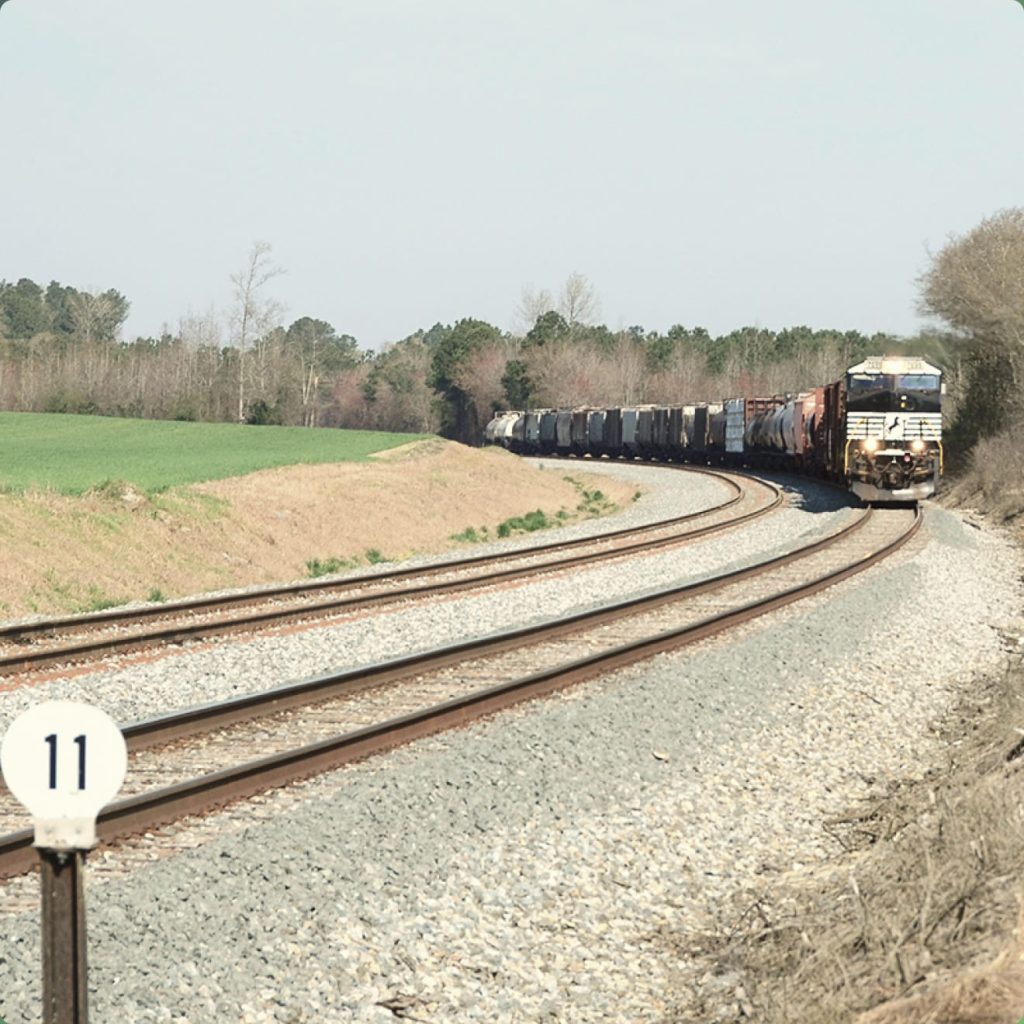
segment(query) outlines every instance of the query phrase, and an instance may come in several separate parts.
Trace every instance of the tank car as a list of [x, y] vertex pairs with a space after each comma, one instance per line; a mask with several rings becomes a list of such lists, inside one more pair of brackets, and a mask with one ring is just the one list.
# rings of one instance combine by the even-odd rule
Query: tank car
[[485, 427], [484, 435], [486, 442], [511, 447], [506, 442], [507, 433], [524, 413], [517, 411], [503, 411], [495, 414]]

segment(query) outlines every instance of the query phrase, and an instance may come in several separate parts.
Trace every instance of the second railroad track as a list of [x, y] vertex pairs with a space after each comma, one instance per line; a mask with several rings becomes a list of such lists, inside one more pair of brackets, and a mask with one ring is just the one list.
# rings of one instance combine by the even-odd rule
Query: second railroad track
[[[919, 510], [863, 510], [851, 524], [828, 536], [761, 563], [688, 584], [666, 588], [569, 616], [339, 673], [326, 674], [266, 691], [125, 726], [131, 761], [125, 798], [102, 812], [98, 833], [106, 840], [133, 834], [304, 778], [428, 734], [464, 724], [504, 708], [722, 632], [829, 587], [881, 561], [912, 538], [922, 521]], [[0, 877], [25, 872], [35, 861], [30, 830], [0, 835]], [[9, 795], [0, 796], [0, 832], [14, 827], [19, 815]]]
[[610, 559], [627, 557], [695, 540], [744, 524], [781, 506], [783, 493], [772, 484], [724, 471], [680, 469], [685, 472], [710, 473], [723, 484], [725, 499], [706, 510], [638, 527], [615, 530], [591, 537], [549, 542], [500, 553], [459, 558], [428, 565], [207, 596], [178, 601], [64, 617], [0, 624], [0, 677], [63, 666], [79, 665], [110, 657], [208, 638], [336, 617], [363, 609], [508, 583]]

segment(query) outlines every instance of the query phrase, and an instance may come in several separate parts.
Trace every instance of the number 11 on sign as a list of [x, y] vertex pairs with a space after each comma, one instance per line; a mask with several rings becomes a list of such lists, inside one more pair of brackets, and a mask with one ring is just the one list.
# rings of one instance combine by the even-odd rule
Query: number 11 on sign
[[88, 1024], [88, 995], [85, 912], [83, 880], [85, 852], [96, 843], [96, 819], [101, 808], [115, 795], [123, 782], [127, 761], [125, 741], [115, 722], [102, 710], [75, 702], [57, 701], [40, 704], [19, 716], [9, 728], [0, 747], [0, 765], [8, 788], [31, 812], [41, 859], [43, 1024]]
[[115, 722], [101, 709], [67, 700], [42, 703], [22, 714], [11, 724], [0, 749], [0, 763], [7, 786], [34, 817], [36, 846], [56, 850], [89, 849], [96, 843], [95, 822], [100, 809], [117, 793], [123, 781], [127, 760], [124, 738]]
[[[57, 788], [57, 742], [58, 738], [56, 733], [52, 733], [44, 738], [50, 749], [49, 756], [50, 773], [49, 778], [49, 787], [52, 791]], [[79, 747], [78, 766], [78, 790], [86, 790], [85, 776], [86, 754], [86, 735], [75, 736], [74, 743]]]

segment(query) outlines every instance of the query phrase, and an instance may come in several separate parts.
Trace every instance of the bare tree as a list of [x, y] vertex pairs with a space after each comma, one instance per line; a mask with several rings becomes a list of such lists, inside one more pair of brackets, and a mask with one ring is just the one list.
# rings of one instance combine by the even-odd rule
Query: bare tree
[[221, 319], [212, 307], [203, 313], [195, 313], [191, 311], [179, 319], [178, 328], [178, 336], [185, 345], [194, 348], [206, 347], [219, 348], [222, 340], [222, 326]]
[[224, 327], [222, 318], [211, 305], [205, 312], [197, 313], [191, 311], [179, 320], [177, 336], [181, 344], [170, 375], [183, 412], [186, 408], [197, 419], [221, 419], [216, 410], [230, 408], [232, 401], [229, 391], [230, 383], [226, 378], [224, 362], [221, 354]]
[[595, 379], [597, 368], [593, 353], [588, 345], [577, 345], [564, 338], [563, 340], [531, 350], [528, 362], [530, 380], [534, 382], [537, 406], [546, 407], [569, 407], [594, 403]]
[[1024, 401], [1020, 398], [1024, 380], [1024, 208], [1003, 209], [961, 237], [951, 237], [921, 279], [920, 311], [943, 319], [956, 333], [954, 340], [962, 357], [952, 379], [958, 424], [971, 440], [995, 434], [1011, 426], [1014, 420], [1024, 420]]
[[75, 291], [69, 296], [68, 305], [74, 336], [80, 342], [89, 343], [99, 340], [114, 340], [123, 320], [127, 314], [127, 305], [122, 298], [112, 291], [91, 293]]
[[703, 402], [722, 394], [719, 383], [707, 369], [707, 361], [704, 354], [690, 346], [680, 345], [675, 348], [667, 365], [647, 381], [645, 401], [660, 404]]
[[250, 346], [257, 346], [280, 322], [282, 307], [275, 300], [262, 297], [261, 291], [270, 280], [285, 272], [271, 261], [270, 255], [271, 247], [267, 242], [256, 241], [252, 246], [242, 269], [231, 277], [235, 293], [235, 303], [231, 318], [232, 339], [238, 351], [238, 387], [237, 417], [239, 422], [245, 422], [246, 382], [247, 371], [246, 352]]
[[533, 328], [539, 317], [555, 308], [555, 304], [551, 294], [547, 289], [534, 290], [531, 284], [523, 287], [519, 303], [514, 312], [513, 330], [520, 334], [524, 334]]
[[922, 313], [939, 317], [978, 348], [984, 348], [997, 359], [1006, 361], [1017, 389], [1024, 383], [1024, 231], [1024, 208], [1010, 208], [995, 214], [961, 237], [951, 237], [947, 245], [933, 258], [932, 267], [921, 277], [922, 293], [920, 307]]
[[569, 275], [561, 291], [558, 309], [571, 328], [592, 323], [599, 313], [599, 303], [593, 287], [586, 276], [574, 271]]
[[508, 340], [502, 339], [494, 344], [484, 346], [469, 356], [466, 362], [460, 369], [458, 376], [458, 384], [470, 397], [482, 416], [489, 417], [491, 411], [504, 406], [505, 402], [502, 380], [508, 361], [515, 354]]
[[644, 392], [647, 385], [646, 362], [642, 344], [626, 330], [616, 335], [614, 347], [606, 353], [600, 364], [604, 371], [606, 381], [599, 391], [598, 399], [603, 403], [632, 405], [640, 401], [648, 400]]
[[514, 312], [514, 331], [524, 334], [534, 327], [538, 319], [546, 313], [556, 310], [561, 314], [570, 328], [591, 324], [600, 313], [600, 305], [593, 287], [586, 276], [574, 271], [567, 278], [560, 292], [557, 304], [547, 289], [535, 290], [532, 285], [524, 286], [521, 293], [520, 301]]

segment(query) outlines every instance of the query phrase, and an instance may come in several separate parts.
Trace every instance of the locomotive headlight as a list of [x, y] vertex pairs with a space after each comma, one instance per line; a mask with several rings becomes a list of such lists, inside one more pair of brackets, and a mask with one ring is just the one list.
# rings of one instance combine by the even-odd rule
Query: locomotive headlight
[[879, 446], [879, 441], [874, 438], [866, 438], [861, 445], [862, 450], [868, 452], [875, 452]]
[[926, 443], [920, 439], [915, 439], [911, 441], [910, 446], [911, 450], [916, 453], [922, 453], [926, 447]]

